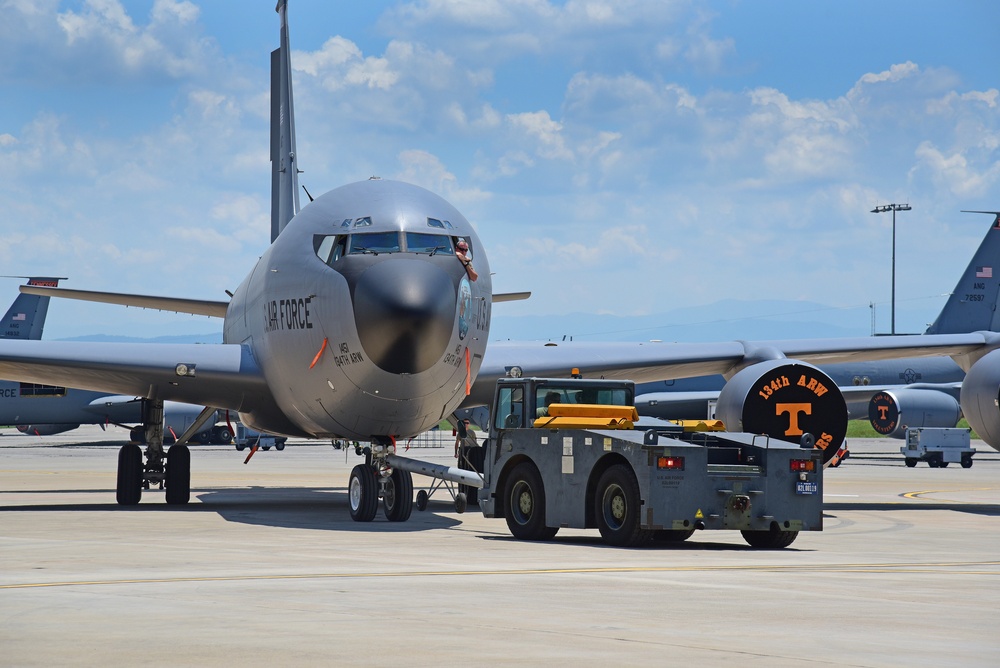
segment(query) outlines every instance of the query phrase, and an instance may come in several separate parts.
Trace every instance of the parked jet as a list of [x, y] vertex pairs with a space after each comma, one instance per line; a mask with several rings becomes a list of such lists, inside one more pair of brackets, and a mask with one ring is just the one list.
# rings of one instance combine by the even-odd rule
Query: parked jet
[[[732, 428], [812, 441], [825, 449], [842, 441], [847, 421], [846, 405], [834, 382], [811, 363], [951, 354], [971, 370], [966, 379], [1000, 377], [1000, 336], [989, 332], [929, 336], [696, 344], [575, 344], [571, 346], [507, 343], [487, 345], [493, 304], [524, 295], [493, 295], [487, 252], [467, 219], [445, 200], [421, 188], [401, 182], [373, 179], [338, 187], [299, 209], [286, 0], [279, 0], [280, 47], [272, 53], [272, 242], [227, 302], [27, 287], [21, 291], [224, 317], [222, 345], [68, 343], [43, 341], [0, 341], [0, 376], [146, 398], [147, 450], [128, 444], [119, 451], [117, 497], [121, 504], [138, 504], [144, 485], [164, 480], [167, 504], [187, 503], [190, 492], [190, 452], [184, 443], [201, 425], [192, 425], [166, 453], [158, 420], [167, 399], [206, 406], [204, 416], [220, 407], [238, 412], [242, 422], [254, 429], [300, 437], [357, 439], [372, 443], [348, 480], [350, 514], [357, 521], [373, 520], [381, 497], [388, 519], [407, 520], [413, 503], [411, 460], [392, 454], [394, 439], [424, 432], [460, 407], [488, 404], [497, 378], [509, 373], [568, 376], [574, 366], [587, 375], [650, 380], [721, 373], [731, 377], [719, 397], [719, 412]], [[995, 430], [979, 429], [980, 434], [1000, 444], [1000, 411], [985, 404], [997, 396], [982, 381], [971, 398], [982, 402], [981, 416], [996, 423]], [[470, 249], [460, 257], [454, 251], [462, 244]], [[473, 262], [479, 279], [467, 269]]]
[[[821, 367], [837, 384], [847, 400], [849, 419], [868, 419], [877, 432], [899, 438], [904, 438], [906, 427], [954, 427], [961, 416], [959, 400], [964, 371], [952, 359], [945, 357], [856, 362], [826, 365]], [[981, 330], [999, 331], [1000, 321], [995, 320], [996, 300], [987, 296], [1000, 294], [1000, 269], [994, 276], [991, 267], [1000, 262], [1000, 225], [994, 220], [935, 322], [927, 329], [926, 334], [959, 333]], [[722, 375], [644, 383], [636, 388], [636, 406], [640, 414], [670, 419], [705, 419], [726, 381]]]
[[[115, 425], [129, 429], [131, 440], [141, 441], [144, 437], [144, 428], [128, 426], [142, 422], [142, 401], [133, 396], [115, 396], [107, 393], [26, 382], [0, 381], [0, 425], [13, 425], [23, 433], [33, 435], [48, 435], [61, 433], [77, 428], [82, 424]], [[0, 323], [0, 330], [4, 339], [18, 339], [41, 340], [47, 313], [50, 297], [31, 294], [19, 294]], [[169, 440], [184, 432], [201, 412], [203, 407], [176, 402], [166, 402], [164, 408], [164, 428]], [[230, 443], [233, 429], [227, 424], [215, 426], [214, 423], [196, 435], [195, 440], [201, 443]], [[28, 286], [56, 287], [63, 278], [51, 277], [26, 277]]]

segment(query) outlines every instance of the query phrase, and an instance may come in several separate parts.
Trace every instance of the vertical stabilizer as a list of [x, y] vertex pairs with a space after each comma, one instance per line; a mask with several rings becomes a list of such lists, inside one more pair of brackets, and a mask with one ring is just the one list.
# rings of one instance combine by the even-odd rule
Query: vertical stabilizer
[[979, 331], [1000, 331], [1000, 246], [1000, 212], [973, 211], [970, 213], [985, 213], [993, 215], [994, 219], [989, 230], [935, 322], [927, 329], [926, 334], [965, 333]]
[[272, 165], [271, 240], [273, 242], [295, 214], [299, 211], [297, 168], [295, 146], [294, 121], [287, 14], [287, 0], [279, 0], [276, 10], [280, 17], [280, 48], [271, 53], [271, 126], [270, 157]]
[[[19, 294], [0, 322], [0, 339], [18, 339], [37, 340], [41, 339], [48, 308], [50, 297], [27, 294]], [[59, 281], [66, 279], [58, 277], [17, 277], [28, 279], [27, 285], [50, 287], [57, 287]]]

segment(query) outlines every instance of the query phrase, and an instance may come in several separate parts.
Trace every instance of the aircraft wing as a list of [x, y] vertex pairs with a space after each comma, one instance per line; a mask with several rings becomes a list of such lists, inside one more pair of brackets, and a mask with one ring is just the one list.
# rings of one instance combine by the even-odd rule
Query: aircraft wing
[[975, 359], [1000, 345], [1000, 334], [987, 332], [965, 334], [899, 336], [750, 342], [682, 343], [647, 342], [641, 343], [523, 342], [495, 342], [488, 347], [479, 374], [465, 406], [487, 403], [492, 399], [494, 383], [516, 365], [525, 376], [566, 377], [573, 368], [578, 368], [584, 377], [596, 377], [628, 379], [640, 382], [718, 374], [730, 374], [751, 363], [772, 359], [788, 358], [815, 364], [914, 357], [951, 356], [966, 369]]
[[71, 342], [12, 340], [0, 342], [0, 378], [20, 381], [160, 399], [239, 410], [254, 403], [255, 398], [269, 396], [263, 376], [248, 348], [237, 344], [168, 344]]
[[129, 306], [221, 318], [225, 317], [229, 302], [161, 297], [155, 296], [76, 290], [69, 289], [26, 285], [19, 288], [21, 293]]

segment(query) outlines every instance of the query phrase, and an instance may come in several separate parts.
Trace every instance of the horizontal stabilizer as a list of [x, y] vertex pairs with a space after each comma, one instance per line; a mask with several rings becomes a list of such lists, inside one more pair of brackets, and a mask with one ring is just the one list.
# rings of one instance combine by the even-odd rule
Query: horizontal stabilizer
[[20, 293], [120, 305], [221, 318], [225, 317], [229, 302], [173, 298], [117, 293], [100, 292], [25, 285], [20, 287]]
[[491, 300], [495, 303], [524, 300], [529, 298], [532, 292], [515, 292], [513, 293], [506, 293], [494, 294]]

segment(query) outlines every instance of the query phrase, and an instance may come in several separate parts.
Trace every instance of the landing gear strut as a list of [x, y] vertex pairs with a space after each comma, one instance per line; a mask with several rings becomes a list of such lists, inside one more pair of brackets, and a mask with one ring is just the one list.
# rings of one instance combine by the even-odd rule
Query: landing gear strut
[[408, 520], [412, 512], [413, 500], [413, 484], [410, 472], [390, 467], [386, 462], [386, 457], [394, 451], [394, 445], [389, 438], [376, 438], [372, 440], [371, 448], [365, 448], [366, 463], [355, 466], [350, 475], [348, 490], [350, 513], [353, 520], [361, 522], [368, 522], [373, 520], [377, 512], [379, 499], [382, 499], [384, 514], [389, 521], [400, 522]]
[[190, 452], [186, 445], [172, 445], [168, 452], [164, 450], [163, 400], [144, 400], [143, 405], [143, 423], [145, 427], [146, 451], [142, 452], [140, 446], [132, 443], [124, 445], [119, 451], [116, 498], [119, 505], [137, 505], [140, 501], [143, 489], [149, 489], [154, 485], [161, 489], [166, 488], [165, 495], [168, 505], [188, 504], [190, 496]]

